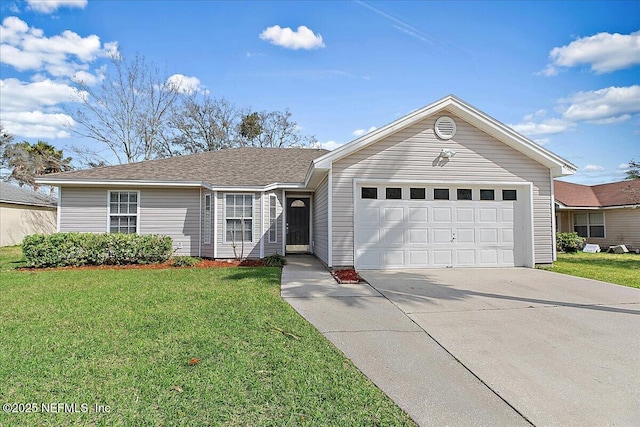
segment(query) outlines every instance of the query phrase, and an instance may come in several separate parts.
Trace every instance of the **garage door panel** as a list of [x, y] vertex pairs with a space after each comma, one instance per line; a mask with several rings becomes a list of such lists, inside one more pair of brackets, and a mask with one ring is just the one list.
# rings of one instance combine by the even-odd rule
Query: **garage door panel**
[[441, 223], [443, 222], [450, 223], [452, 219], [452, 207], [433, 207], [432, 211], [433, 221], [435, 223]]
[[428, 209], [425, 207], [417, 207], [419, 208], [412, 207], [408, 207], [409, 215], [409, 223], [428, 223]]
[[503, 229], [501, 230], [502, 234], [502, 243], [507, 244], [513, 244], [514, 242], [514, 230], [512, 229]]
[[388, 250], [384, 252], [383, 262], [385, 267], [401, 267], [405, 266], [404, 250]]
[[364, 207], [358, 210], [358, 214], [360, 215], [360, 220], [362, 224], [373, 225], [376, 227], [380, 224], [380, 207]]
[[456, 216], [457, 222], [471, 222], [471, 223], [475, 222], [475, 220], [474, 209], [470, 207], [467, 207], [463, 208], [456, 208]]
[[358, 268], [378, 268], [381, 264], [379, 249], [369, 248], [364, 250], [357, 250], [356, 254], [358, 261]]
[[409, 244], [424, 244], [428, 243], [428, 236], [429, 230], [426, 228], [413, 228], [409, 230]]
[[443, 250], [439, 249], [437, 250], [433, 250], [433, 266], [451, 266], [453, 261], [453, 250]]
[[501, 209], [502, 217], [502, 222], [514, 223], [514, 209], [512, 208], [503, 208]]
[[383, 220], [388, 224], [397, 223], [402, 223], [404, 219], [404, 209], [401, 207], [384, 207], [384, 216]]
[[456, 251], [457, 261], [457, 265], [471, 266], [476, 265], [476, 249], [462, 249]]
[[380, 234], [381, 230], [379, 228], [365, 227], [361, 227], [359, 231], [359, 241], [364, 245], [380, 244]]
[[498, 218], [498, 209], [496, 208], [478, 208], [479, 217], [478, 218], [479, 222], [484, 222], [482, 223], [491, 222], [497, 222]]
[[479, 249], [479, 264], [484, 265], [498, 265], [498, 249]]
[[445, 229], [441, 229], [435, 228], [437, 229], [433, 229], [433, 243], [451, 243], [452, 241], [453, 233], [452, 229], [449, 228]]
[[404, 232], [404, 228], [400, 227], [395, 227], [391, 228], [383, 228], [381, 231], [382, 243], [389, 245], [401, 245], [405, 243]]
[[480, 245], [487, 244], [498, 244], [498, 229], [490, 228], [481, 228], [479, 231], [479, 235], [478, 242]]
[[468, 243], [475, 243], [476, 239], [475, 234], [475, 229], [471, 228], [472, 229], [466, 228], [459, 228], [455, 231], [457, 231], [456, 237], [457, 239], [457, 243], [461, 244]]
[[427, 267], [429, 264], [429, 252], [426, 250], [408, 250], [409, 258], [409, 266], [413, 268]]

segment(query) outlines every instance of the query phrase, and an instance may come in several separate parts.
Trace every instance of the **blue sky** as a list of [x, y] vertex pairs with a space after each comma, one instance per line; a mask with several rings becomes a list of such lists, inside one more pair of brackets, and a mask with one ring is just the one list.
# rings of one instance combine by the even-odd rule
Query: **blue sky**
[[194, 90], [207, 91], [214, 97], [223, 97], [237, 105], [258, 110], [290, 110], [305, 134], [313, 134], [327, 149], [335, 147], [447, 95], [455, 95], [577, 165], [580, 171], [568, 180], [588, 184], [616, 181], [624, 176], [624, 165], [632, 158], [640, 159], [640, 2], [566, 2], [482, 1], [374, 2], [369, 1], [321, 2], [225, 2], [191, 1], [3, 0], [0, 6], [2, 24], [0, 54], [0, 122], [20, 140], [45, 140], [61, 148], [96, 142], [72, 139], [63, 125], [75, 76], [99, 81], [109, 53], [117, 50], [127, 57], [139, 53], [167, 70], [168, 75], [179, 74]]

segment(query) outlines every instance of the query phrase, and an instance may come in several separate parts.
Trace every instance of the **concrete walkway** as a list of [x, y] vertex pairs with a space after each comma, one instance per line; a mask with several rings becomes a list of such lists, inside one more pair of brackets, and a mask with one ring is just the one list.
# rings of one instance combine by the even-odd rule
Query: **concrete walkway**
[[288, 264], [283, 268], [281, 293], [283, 298], [332, 342], [366, 375], [420, 425], [491, 426], [530, 426], [531, 424], [484, 384], [435, 341], [419, 326], [387, 298], [368, 285], [338, 285], [327, 270], [312, 255], [287, 256]]

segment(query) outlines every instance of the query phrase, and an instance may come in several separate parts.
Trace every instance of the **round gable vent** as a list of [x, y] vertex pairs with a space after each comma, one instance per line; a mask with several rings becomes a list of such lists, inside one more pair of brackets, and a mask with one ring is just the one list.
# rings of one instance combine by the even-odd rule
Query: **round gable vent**
[[435, 132], [438, 137], [445, 140], [451, 139], [455, 135], [456, 131], [456, 124], [453, 119], [447, 116], [442, 116], [436, 120], [435, 125]]

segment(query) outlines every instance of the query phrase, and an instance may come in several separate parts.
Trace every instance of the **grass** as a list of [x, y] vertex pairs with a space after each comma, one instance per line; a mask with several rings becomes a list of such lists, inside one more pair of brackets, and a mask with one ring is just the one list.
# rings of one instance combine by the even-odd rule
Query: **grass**
[[[12, 271], [20, 262], [20, 252], [14, 248], [1, 248], [0, 257], [0, 403], [34, 403], [40, 412], [42, 403], [76, 404], [75, 408], [53, 405], [59, 413], [0, 413], [0, 426], [18, 425], [175, 426], [219, 425], [242, 426], [320, 425], [413, 425], [411, 419], [365, 377], [328, 341], [279, 297], [280, 269], [274, 268], [167, 269], [163, 270], [86, 270]], [[95, 410], [95, 404], [109, 406], [109, 412]]]
[[635, 254], [585, 253], [579, 252], [574, 254], [559, 253], [557, 260], [549, 270], [560, 273], [603, 281], [636, 288], [640, 288], [640, 256]]

